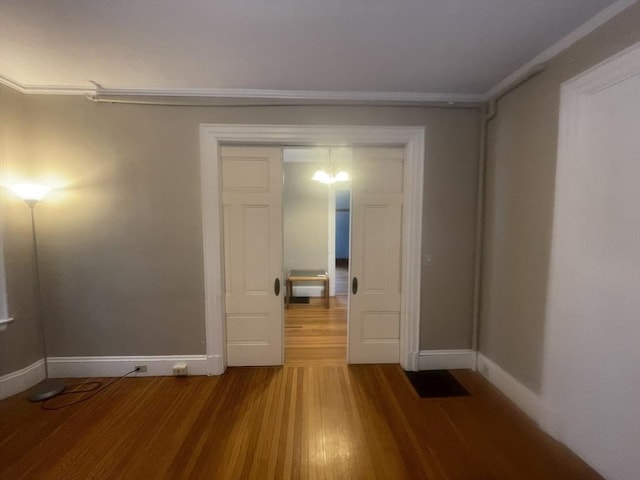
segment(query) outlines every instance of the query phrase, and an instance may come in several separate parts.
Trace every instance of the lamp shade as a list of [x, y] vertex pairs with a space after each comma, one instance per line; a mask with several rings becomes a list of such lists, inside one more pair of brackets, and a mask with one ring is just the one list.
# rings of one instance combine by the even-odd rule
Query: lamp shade
[[17, 184], [10, 187], [13, 192], [22, 199], [26, 201], [41, 201], [47, 194], [51, 189], [51, 187], [44, 185], [36, 184], [25, 183], [21, 184]]

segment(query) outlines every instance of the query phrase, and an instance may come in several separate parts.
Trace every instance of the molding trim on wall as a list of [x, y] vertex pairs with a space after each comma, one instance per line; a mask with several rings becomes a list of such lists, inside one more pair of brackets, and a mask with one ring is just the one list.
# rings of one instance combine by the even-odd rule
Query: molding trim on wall
[[472, 369], [475, 367], [474, 362], [475, 356], [473, 351], [468, 349], [453, 349], [451, 350], [421, 350], [419, 353], [419, 370], [462, 369]]
[[189, 375], [211, 375], [213, 371], [212, 364], [216, 361], [206, 355], [169, 355], [165, 356], [96, 356], [74, 357], [48, 357], [50, 376], [54, 378], [83, 377], [118, 377], [127, 373], [139, 365], [147, 365], [147, 372], [142, 372], [130, 375], [135, 377], [152, 376], [172, 376], [172, 366], [177, 363], [187, 363]]
[[564, 443], [562, 439], [562, 418], [559, 411], [550, 405], [542, 395], [538, 405], [538, 417], [537, 422], [542, 430], [560, 442]]
[[478, 353], [478, 372], [486, 378], [530, 418], [538, 423], [540, 419], [541, 404], [542, 404], [541, 398], [514, 377], [508, 373], [495, 363], [481, 353]]
[[0, 74], [0, 83], [17, 91], [24, 94], [36, 94], [59, 95], [84, 95], [95, 94], [95, 87], [65, 86], [44, 85], [40, 86], [22, 84], [16, 80]]
[[[195, 355], [169, 355], [165, 356], [99, 356], [77, 357], [48, 357], [50, 376], [54, 378], [87, 377], [118, 377], [132, 370], [139, 365], [147, 365], [148, 371], [131, 375], [138, 377], [147, 376], [172, 376], [172, 366], [177, 363], [184, 363], [188, 365], [189, 375], [210, 375], [222, 369], [222, 360], [220, 356]], [[44, 360], [40, 359], [27, 367], [0, 377], [0, 400], [24, 391], [45, 379]]]
[[[403, 209], [402, 294], [400, 336], [400, 363], [405, 370], [418, 370], [420, 306], [422, 218], [424, 175], [425, 164], [429, 161], [425, 156], [425, 127], [406, 126], [275, 125], [200, 124], [200, 151], [205, 291], [206, 342], [208, 354], [226, 358], [224, 290], [224, 267], [222, 245], [219, 154], [219, 144], [226, 142], [254, 143], [328, 145], [339, 144], [381, 146], [405, 145], [405, 160]], [[213, 373], [220, 374], [224, 372], [224, 367]]]
[[106, 89], [100, 88], [95, 91], [95, 100], [105, 100], [130, 97], [177, 97], [235, 99], [325, 102], [386, 103], [400, 104], [405, 103], [413, 104], [432, 103], [478, 103], [483, 101], [483, 95], [479, 94], [459, 93], [416, 92], [362, 91], [324, 91], [302, 90], [235, 89], [210, 88], [204, 89], [170, 89], [166, 90], [144, 89]]
[[0, 74], [0, 83], [25, 94], [74, 95], [85, 95], [96, 101], [114, 101], [139, 98], [190, 98], [262, 100], [298, 102], [367, 103], [413, 104], [446, 103], [481, 103], [484, 99], [483, 94], [422, 92], [354, 91], [273, 90], [259, 89], [208, 88], [180, 89], [111, 89], [94, 86], [40, 86], [23, 84], [18, 81]]
[[44, 360], [41, 359], [17, 371], [4, 375], [0, 379], [0, 400], [27, 390], [41, 381], [45, 378]]
[[589, 34], [624, 10], [639, 0], [619, 0], [609, 6], [551, 46], [536, 56], [505, 78], [496, 84], [483, 95], [483, 100], [488, 101], [510, 85], [516, 82], [538, 65], [542, 64], [550, 60]]
[[225, 371], [226, 366], [225, 359], [222, 355], [218, 354], [213, 355], [209, 354], [207, 357], [209, 364], [209, 370], [207, 375], [219, 375]]

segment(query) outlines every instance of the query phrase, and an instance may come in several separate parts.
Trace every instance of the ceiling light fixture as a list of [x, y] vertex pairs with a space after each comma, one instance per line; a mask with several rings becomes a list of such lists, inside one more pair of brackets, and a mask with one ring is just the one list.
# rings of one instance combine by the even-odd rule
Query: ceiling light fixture
[[351, 180], [349, 173], [343, 170], [338, 168], [339, 167], [332, 162], [332, 150], [329, 150], [329, 164], [327, 168], [320, 169], [316, 171], [312, 177], [312, 180], [329, 185], [338, 182], [346, 182]]

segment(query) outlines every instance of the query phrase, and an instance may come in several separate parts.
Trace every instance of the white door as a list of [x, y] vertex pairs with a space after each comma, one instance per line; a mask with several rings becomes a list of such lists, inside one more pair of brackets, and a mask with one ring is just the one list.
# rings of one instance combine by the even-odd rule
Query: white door
[[349, 334], [348, 357], [349, 363], [399, 363], [401, 285], [401, 227], [403, 188], [403, 148], [355, 148], [353, 152], [352, 217], [349, 299]]
[[227, 360], [229, 366], [279, 365], [283, 363], [282, 342], [282, 200], [282, 156], [280, 147], [238, 147], [226, 146], [221, 148], [223, 195], [223, 217], [225, 273], [225, 297]]

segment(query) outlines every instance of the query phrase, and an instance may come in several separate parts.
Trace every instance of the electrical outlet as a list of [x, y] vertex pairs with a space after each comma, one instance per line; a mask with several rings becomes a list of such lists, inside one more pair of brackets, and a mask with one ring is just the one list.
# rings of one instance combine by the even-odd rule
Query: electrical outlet
[[139, 371], [139, 373], [143, 372], [147, 372], [147, 365], [139, 365], [134, 367]]
[[188, 374], [188, 368], [186, 363], [181, 363], [179, 364], [175, 364], [173, 367], [173, 372], [174, 376], [187, 376]]

